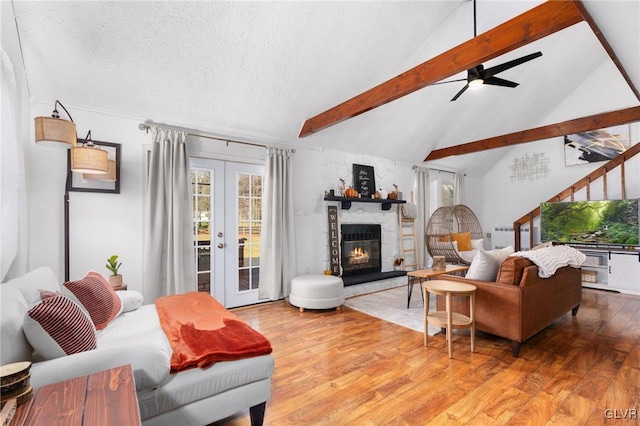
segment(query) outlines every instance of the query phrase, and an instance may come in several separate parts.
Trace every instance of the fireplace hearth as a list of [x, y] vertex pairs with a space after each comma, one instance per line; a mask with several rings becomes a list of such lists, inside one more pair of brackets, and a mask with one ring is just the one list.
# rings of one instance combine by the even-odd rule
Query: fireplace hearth
[[341, 229], [342, 239], [341, 243], [342, 263], [342, 278], [382, 272], [381, 271], [381, 226], [377, 224], [342, 224]]

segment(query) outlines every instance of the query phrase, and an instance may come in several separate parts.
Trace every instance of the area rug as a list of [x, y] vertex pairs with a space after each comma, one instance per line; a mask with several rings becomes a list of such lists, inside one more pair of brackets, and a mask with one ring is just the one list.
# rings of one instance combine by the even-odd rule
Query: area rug
[[[407, 287], [403, 286], [349, 298], [345, 301], [344, 305], [355, 310], [420, 332], [424, 332], [424, 317], [423, 304], [418, 285], [415, 285], [409, 308], [407, 308]], [[429, 324], [429, 335], [433, 335], [440, 332], [440, 328], [434, 326]], [[435, 296], [430, 299], [431, 309], [435, 309]]]

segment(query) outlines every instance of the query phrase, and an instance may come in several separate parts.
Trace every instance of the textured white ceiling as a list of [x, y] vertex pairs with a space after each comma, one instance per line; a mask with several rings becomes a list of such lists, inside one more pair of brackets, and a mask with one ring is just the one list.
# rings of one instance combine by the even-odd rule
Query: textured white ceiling
[[[473, 5], [472, 1], [284, 2], [69, 1], [61, 2], [14, 1], [32, 98], [49, 101], [60, 99], [63, 103], [169, 123], [237, 139], [296, 145], [320, 146], [352, 152], [363, 152], [411, 164], [420, 162], [431, 150], [610, 110], [639, 104], [585, 22], [483, 64], [487, 67], [540, 50], [544, 56], [500, 74], [504, 78], [521, 83], [516, 89], [488, 87], [466, 92], [457, 102], [448, 102], [465, 83], [454, 83], [431, 86], [301, 140], [297, 136], [305, 120], [473, 37]], [[634, 80], [640, 88], [640, 2], [634, 1], [590, 1], [584, 2]], [[477, 0], [478, 33], [484, 32], [540, 2]], [[481, 176], [499, 150], [436, 162]], [[560, 104], [566, 116], [549, 115]], [[583, 102], [590, 93], [603, 94], [591, 102]]]

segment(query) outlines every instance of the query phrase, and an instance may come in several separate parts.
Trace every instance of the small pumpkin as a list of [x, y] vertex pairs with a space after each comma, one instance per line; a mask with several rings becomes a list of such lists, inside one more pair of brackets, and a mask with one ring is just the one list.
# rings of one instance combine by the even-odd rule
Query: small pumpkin
[[381, 199], [381, 195], [380, 192], [376, 191], [373, 195], [373, 198], [376, 199]]
[[379, 189], [378, 194], [380, 195], [380, 199], [387, 199], [387, 194], [388, 196], [387, 192], [381, 189]]
[[351, 198], [357, 198], [359, 194], [358, 193], [354, 188], [350, 187], [345, 191], [345, 193], [346, 197]]
[[395, 192], [391, 192], [387, 195], [387, 199], [392, 200], [396, 200], [397, 198], [397, 194]]

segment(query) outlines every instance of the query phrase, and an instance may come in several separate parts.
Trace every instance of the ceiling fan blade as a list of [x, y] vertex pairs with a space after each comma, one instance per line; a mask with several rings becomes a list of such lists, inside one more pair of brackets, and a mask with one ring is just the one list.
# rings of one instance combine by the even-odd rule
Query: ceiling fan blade
[[530, 54], [517, 59], [512, 60], [504, 63], [484, 70], [484, 74], [483, 75], [485, 79], [493, 76], [508, 69], [512, 68], [534, 59], [543, 55], [541, 52], [535, 52], [537, 53]]
[[430, 85], [434, 85], [450, 83], [463, 81], [467, 81], [467, 78], [464, 78], [460, 79], [444, 81], [441, 81], [433, 83]]
[[489, 77], [484, 80], [484, 84], [491, 85], [507, 87], [513, 88], [518, 87], [519, 83], [514, 82], [496, 77]]
[[469, 87], [468, 83], [451, 99], [451, 102], [457, 100]]

